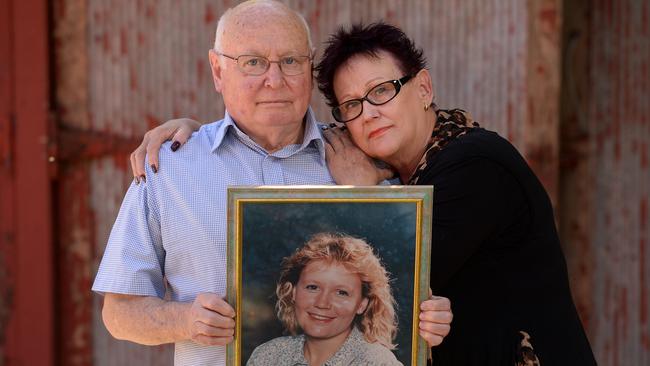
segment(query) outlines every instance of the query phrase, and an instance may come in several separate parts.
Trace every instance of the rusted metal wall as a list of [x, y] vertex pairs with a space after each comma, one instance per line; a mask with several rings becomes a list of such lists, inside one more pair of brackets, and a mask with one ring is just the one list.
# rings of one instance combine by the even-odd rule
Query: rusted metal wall
[[[62, 363], [74, 365], [94, 363], [99, 365], [140, 364], [161, 364], [170, 358], [170, 347], [148, 348], [113, 340], [102, 326], [100, 314], [101, 298], [88, 292], [108, 235], [130, 177], [125, 164], [126, 154], [146, 129], [170, 118], [188, 116], [207, 121], [219, 119], [223, 113], [222, 99], [213, 89], [207, 58], [218, 16], [235, 2], [197, 0], [193, 1], [61, 0], [54, 3], [56, 58], [56, 92], [59, 126], [59, 253]], [[386, 20], [400, 26], [425, 49], [437, 92], [436, 102], [443, 107], [462, 107], [472, 112], [482, 124], [507, 136], [528, 156], [554, 197], [557, 174], [557, 96], [559, 85], [558, 66], [559, 0], [544, 0], [524, 2], [516, 0], [430, 1], [345, 0], [313, 1], [287, 1], [304, 14], [310, 24], [317, 47], [339, 26], [358, 21]], [[327, 108], [315, 89], [313, 105], [320, 119], [330, 120]]]
[[51, 212], [50, 169], [48, 159], [50, 153], [49, 124], [50, 98], [48, 24], [47, 2], [40, 0], [0, 0], [0, 175], [0, 291], [0, 365], [52, 365], [54, 358], [54, 311], [53, 302], [54, 292]]
[[12, 30], [12, 22], [9, 15], [11, 11], [10, 2], [6, 1], [0, 1], [0, 366], [4, 366], [7, 355], [7, 347], [6, 347], [9, 319], [11, 312], [10, 307], [12, 303], [13, 285], [11, 275], [14, 271], [10, 266], [15, 255], [13, 248], [14, 225], [13, 214], [14, 203], [13, 198], [12, 139], [13, 131], [11, 119], [13, 104], [13, 62], [9, 55], [12, 48], [11, 34]]
[[567, 23], [563, 38], [565, 46], [562, 127], [562, 234], [573, 246], [568, 247], [574, 294], [599, 361], [605, 365], [650, 365], [650, 324], [648, 317], [650, 310], [650, 253], [648, 249], [650, 234], [650, 219], [647, 213], [650, 195], [650, 2], [627, 0], [615, 2], [598, 0], [566, 2], [566, 12], [574, 15]]
[[[382, 19], [399, 25], [425, 49], [436, 90], [436, 102], [443, 107], [462, 107], [471, 112], [483, 125], [509, 138], [524, 154], [543, 181], [557, 207], [578, 306], [601, 364], [648, 364], [648, 274], [648, 142], [648, 5], [643, 0], [605, 1], [574, 1], [542, 0], [391, 1], [387, 0], [290, 0], [286, 2], [306, 16], [317, 48], [337, 26]], [[168, 119], [187, 115], [207, 122], [221, 118], [223, 111], [222, 99], [213, 89], [207, 56], [219, 15], [238, 1], [112, 0], [57, 0], [53, 4], [57, 122], [58, 126], [58, 259], [61, 363], [68, 365], [170, 364], [170, 347], [142, 347], [110, 338], [100, 320], [101, 297], [88, 292], [130, 176], [126, 163], [128, 153], [146, 129]], [[562, 21], [583, 27], [575, 62], [565, 62], [572, 48], [561, 48]], [[567, 64], [575, 67], [570, 74], [578, 91], [564, 99], [560, 125], [560, 69], [565, 66], [563, 90], [567, 91]], [[327, 108], [315, 89], [313, 106], [321, 120], [330, 120]]]

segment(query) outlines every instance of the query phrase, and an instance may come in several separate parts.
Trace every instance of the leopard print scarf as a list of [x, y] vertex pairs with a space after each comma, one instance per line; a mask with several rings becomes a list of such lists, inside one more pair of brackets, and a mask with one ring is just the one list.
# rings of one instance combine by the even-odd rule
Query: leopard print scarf
[[437, 109], [436, 112], [437, 118], [432, 135], [427, 145], [424, 153], [414, 172], [408, 181], [407, 185], [416, 185], [421, 175], [426, 169], [429, 163], [437, 153], [445, 147], [448, 143], [478, 127], [480, 127], [478, 123], [474, 121], [469, 113], [461, 109], [451, 109], [447, 110]]

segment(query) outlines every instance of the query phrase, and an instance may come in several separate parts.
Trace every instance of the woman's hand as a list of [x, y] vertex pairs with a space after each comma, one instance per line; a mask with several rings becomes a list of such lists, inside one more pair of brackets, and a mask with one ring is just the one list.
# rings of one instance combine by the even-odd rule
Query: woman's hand
[[420, 306], [419, 325], [419, 333], [431, 347], [439, 345], [449, 333], [453, 316], [449, 299], [443, 297], [431, 296], [428, 300], [422, 302]]
[[330, 173], [338, 185], [375, 185], [394, 176], [394, 172], [386, 165], [382, 166], [366, 154], [355, 145], [351, 139], [349, 132], [345, 127], [336, 127], [331, 125], [331, 127], [323, 131], [323, 136], [325, 140], [326, 159]]
[[140, 179], [145, 177], [145, 154], [147, 157], [147, 163], [151, 166], [153, 171], [157, 173], [158, 167], [158, 153], [162, 144], [166, 141], [173, 140], [173, 143], [171, 147], [172, 151], [175, 151], [186, 142], [194, 131], [200, 129], [201, 123], [191, 119], [185, 118], [170, 120], [159, 126], [145, 133], [142, 143], [130, 154], [130, 162], [133, 175], [138, 184]]

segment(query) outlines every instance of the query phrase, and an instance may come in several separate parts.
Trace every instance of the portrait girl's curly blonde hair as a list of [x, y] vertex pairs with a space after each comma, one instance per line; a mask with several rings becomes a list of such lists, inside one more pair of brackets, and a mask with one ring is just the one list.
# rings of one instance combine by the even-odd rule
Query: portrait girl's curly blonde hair
[[299, 279], [301, 273], [308, 263], [315, 260], [322, 260], [339, 263], [351, 272], [359, 275], [362, 282], [362, 296], [368, 299], [368, 305], [364, 313], [356, 316], [354, 322], [369, 343], [377, 342], [390, 349], [396, 348], [393, 342], [397, 329], [397, 322], [394, 307], [394, 300], [389, 283], [388, 273], [374, 253], [372, 248], [364, 240], [341, 234], [329, 233], [320, 233], [315, 235], [302, 247], [297, 249], [292, 255], [283, 259], [281, 273], [276, 289], [277, 300], [276, 307], [277, 315], [285, 328], [291, 335], [296, 335], [299, 329], [294, 307], [293, 290]]

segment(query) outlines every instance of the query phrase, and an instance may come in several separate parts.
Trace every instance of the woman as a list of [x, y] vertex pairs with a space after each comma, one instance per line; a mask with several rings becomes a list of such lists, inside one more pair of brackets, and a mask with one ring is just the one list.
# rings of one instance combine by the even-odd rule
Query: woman
[[[333, 35], [317, 69], [319, 87], [331, 105], [334, 118], [345, 124], [355, 144], [369, 156], [384, 161], [393, 167], [404, 184], [431, 185], [435, 186], [431, 270], [431, 286], [434, 292], [450, 299], [455, 316], [454, 327], [440, 347], [434, 348], [434, 363], [486, 365], [593, 365], [595, 361], [571, 297], [566, 266], [555, 227], [550, 201], [540, 182], [513, 146], [495, 133], [482, 129], [462, 110], [442, 111], [433, 104], [434, 92], [422, 53], [402, 31], [389, 25], [378, 23], [366, 27], [356, 26]], [[330, 170], [338, 184], [359, 184], [348, 181], [351, 157], [358, 153], [346, 140], [345, 132], [335, 129], [327, 133]]]
[[254, 350], [247, 365], [291, 365], [295, 364], [318, 365], [330, 364], [359, 365], [402, 365], [390, 350], [394, 348], [393, 339], [396, 333], [396, 319], [388, 276], [384, 268], [370, 246], [363, 240], [344, 235], [321, 233], [311, 238], [308, 242], [283, 261], [281, 274], [276, 289], [277, 300], [276, 307], [278, 317], [290, 336], [276, 338], [261, 345]]
[[493, 132], [481, 129], [463, 109], [441, 110], [433, 103], [434, 92], [423, 54], [400, 29], [383, 23], [340, 30], [331, 37], [317, 70], [319, 87], [332, 107], [332, 115], [345, 126], [325, 131], [328, 164], [332, 175], [339, 184], [375, 184], [382, 175], [370, 158], [382, 160], [392, 167], [403, 184], [431, 185], [435, 186], [434, 201], [431, 270], [431, 286], [434, 293], [451, 299], [455, 325], [441, 345], [432, 349], [434, 365], [596, 365], [595, 360], [571, 297], [566, 266], [555, 226], [551, 203], [543, 187], [523, 158], [510, 143]]

